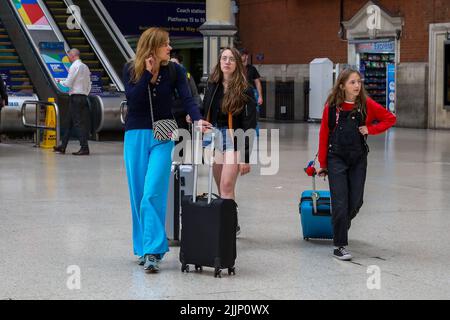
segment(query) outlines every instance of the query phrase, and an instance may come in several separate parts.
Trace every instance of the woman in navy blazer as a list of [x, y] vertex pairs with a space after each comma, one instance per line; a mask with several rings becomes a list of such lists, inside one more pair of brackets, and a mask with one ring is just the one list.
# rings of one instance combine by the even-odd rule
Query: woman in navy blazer
[[125, 86], [128, 110], [125, 126], [124, 157], [128, 182], [132, 214], [134, 254], [139, 257], [139, 263], [144, 265], [144, 270], [148, 272], [159, 272], [159, 263], [169, 249], [165, 229], [165, 219], [167, 198], [174, 142], [169, 140], [161, 141], [154, 138], [153, 134], [150, 107], [153, 106], [154, 121], [165, 119], [173, 119], [172, 111], [173, 95], [176, 89], [186, 111], [194, 121], [199, 121], [199, 125], [206, 127], [209, 125], [206, 121], [202, 121], [198, 106], [195, 102], [189, 90], [185, 73], [180, 66], [175, 65], [176, 75], [176, 81], [172, 81], [168, 65], [171, 48], [169, 42], [169, 35], [165, 30], [158, 28], [150, 28], [143, 33], [139, 40], [135, 59], [124, 66], [123, 79]]

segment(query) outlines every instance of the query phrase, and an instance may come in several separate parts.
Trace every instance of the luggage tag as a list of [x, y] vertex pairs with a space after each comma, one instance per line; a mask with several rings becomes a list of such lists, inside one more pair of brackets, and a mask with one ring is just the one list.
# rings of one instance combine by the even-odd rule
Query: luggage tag
[[315, 161], [317, 157], [317, 154], [315, 158], [315, 159], [309, 162], [307, 166], [304, 170], [305, 171], [307, 175], [312, 177], [312, 183], [313, 187], [311, 196], [312, 200], [313, 208], [314, 213], [317, 214], [317, 203], [320, 197], [319, 193], [317, 192], [316, 191], [316, 183], [315, 178], [317, 174], [317, 172], [315, 168]]

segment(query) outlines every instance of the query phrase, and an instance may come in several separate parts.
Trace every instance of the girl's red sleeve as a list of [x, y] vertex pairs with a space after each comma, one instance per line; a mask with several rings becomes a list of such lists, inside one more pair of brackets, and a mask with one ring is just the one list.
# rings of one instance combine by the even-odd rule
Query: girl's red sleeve
[[[367, 98], [367, 119], [366, 124], [370, 135], [374, 135], [379, 134], [387, 130], [391, 127], [396, 123], [396, 116], [385, 108], [370, 98]], [[373, 124], [374, 120], [377, 120], [377, 124]]]
[[319, 135], [319, 145], [318, 160], [320, 164], [320, 168], [327, 168], [327, 164], [328, 142], [329, 136], [328, 117], [328, 113], [329, 108], [326, 104], [323, 113], [321, 124]]

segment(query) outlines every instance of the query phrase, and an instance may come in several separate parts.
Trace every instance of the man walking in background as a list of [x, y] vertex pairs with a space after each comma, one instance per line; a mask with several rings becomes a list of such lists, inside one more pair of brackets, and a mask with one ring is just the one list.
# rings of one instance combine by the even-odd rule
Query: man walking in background
[[[260, 107], [263, 103], [262, 92], [261, 77], [259, 73], [255, 67], [249, 63], [249, 53], [247, 49], [244, 48], [240, 50], [241, 56], [242, 61], [245, 67], [247, 80], [249, 84], [253, 89], [255, 97], [257, 104], [257, 108], [258, 116], [260, 111]], [[259, 137], [259, 126], [257, 123], [256, 132]]]
[[61, 81], [60, 84], [70, 89], [69, 92], [70, 97], [69, 104], [70, 124], [65, 133], [62, 139], [62, 143], [58, 146], [54, 147], [54, 151], [64, 154], [73, 128], [75, 130], [79, 139], [81, 148], [78, 152], [74, 152], [73, 155], [89, 155], [88, 138], [88, 124], [85, 120], [89, 109], [88, 104], [88, 98], [91, 88], [90, 69], [80, 60], [80, 50], [73, 48], [68, 53], [69, 60], [72, 64], [69, 70], [68, 78], [64, 81]]

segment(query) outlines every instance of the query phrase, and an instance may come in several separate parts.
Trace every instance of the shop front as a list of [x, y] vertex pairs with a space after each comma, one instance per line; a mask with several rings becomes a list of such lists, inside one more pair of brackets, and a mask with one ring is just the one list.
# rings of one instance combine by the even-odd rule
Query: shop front
[[403, 19], [399, 17], [392, 17], [370, 1], [350, 20], [343, 23], [347, 31], [348, 47], [348, 64], [356, 66], [361, 73], [364, 81], [364, 85], [370, 97], [392, 112], [396, 113], [397, 93], [397, 66], [400, 60], [400, 36], [402, 31]]

